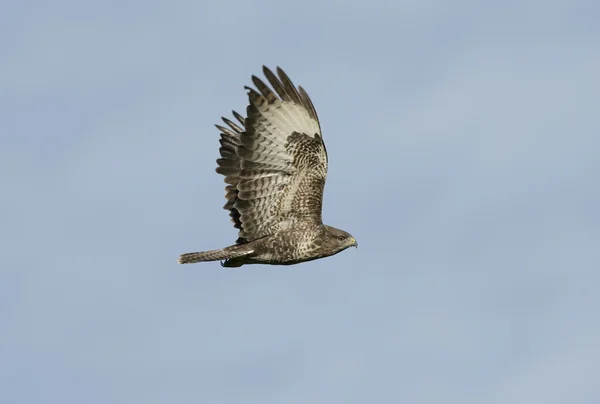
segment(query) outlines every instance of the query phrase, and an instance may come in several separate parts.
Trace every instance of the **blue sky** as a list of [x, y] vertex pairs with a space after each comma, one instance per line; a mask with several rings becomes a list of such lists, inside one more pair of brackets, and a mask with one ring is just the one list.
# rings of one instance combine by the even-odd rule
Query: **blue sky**
[[[600, 51], [599, 4], [592, 1], [528, 1], [496, 3], [476, 1], [334, 2], [309, 0], [292, 4], [269, 2], [8, 2], [0, 19], [0, 111], [1, 242], [0, 295], [0, 402], [5, 403], [418, 403], [597, 403], [600, 398], [600, 322], [598, 318], [600, 272], [600, 117]], [[247, 102], [243, 87], [264, 65], [281, 67], [310, 93], [320, 116], [330, 160], [323, 215], [325, 222], [353, 233], [361, 246], [330, 258], [291, 267], [250, 266], [228, 271], [213, 263], [182, 266], [175, 264], [179, 253], [223, 247], [237, 238], [226, 211], [222, 178], [214, 173], [219, 133], [211, 126], [232, 109], [243, 111]]]

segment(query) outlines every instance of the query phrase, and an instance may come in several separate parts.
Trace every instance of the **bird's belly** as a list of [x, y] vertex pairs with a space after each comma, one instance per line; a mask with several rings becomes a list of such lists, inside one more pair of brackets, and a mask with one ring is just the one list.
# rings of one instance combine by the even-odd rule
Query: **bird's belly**
[[257, 263], [280, 265], [289, 265], [312, 260], [316, 258], [312, 252], [314, 248], [313, 243], [309, 240], [308, 235], [300, 234], [295, 234], [294, 237], [288, 237], [274, 236], [265, 240], [261, 248], [256, 249], [257, 254], [250, 258]]

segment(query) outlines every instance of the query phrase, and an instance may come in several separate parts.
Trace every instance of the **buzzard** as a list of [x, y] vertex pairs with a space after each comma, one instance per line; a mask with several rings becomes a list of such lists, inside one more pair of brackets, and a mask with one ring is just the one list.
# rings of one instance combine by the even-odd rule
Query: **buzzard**
[[187, 253], [180, 256], [178, 262], [182, 264], [210, 261], [222, 261], [221, 265], [227, 267], [237, 267], [247, 264], [289, 265], [334, 255], [352, 246], [358, 247], [356, 240], [347, 232], [322, 223], [322, 199], [327, 172], [328, 160], [316, 111], [310, 98], [302, 87], [296, 88], [284, 71], [278, 67], [275, 74], [263, 65], [263, 72], [272, 88], [255, 76], [251, 76], [256, 89], [246, 87], [249, 99], [245, 118], [236, 112], [232, 112], [236, 122], [226, 118], [222, 118], [225, 125], [215, 125], [220, 131], [220, 157], [217, 162], [216, 172], [225, 176], [227, 202], [223, 208], [230, 211], [231, 220], [239, 232], [239, 237], [234, 245], [211, 251]]

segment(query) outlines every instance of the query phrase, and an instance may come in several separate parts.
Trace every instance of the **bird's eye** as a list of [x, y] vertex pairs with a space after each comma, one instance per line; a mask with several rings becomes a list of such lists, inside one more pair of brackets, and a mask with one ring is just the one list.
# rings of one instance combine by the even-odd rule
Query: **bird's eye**
[[338, 240], [342, 241], [346, 239], [346, 236], [338, 236]]

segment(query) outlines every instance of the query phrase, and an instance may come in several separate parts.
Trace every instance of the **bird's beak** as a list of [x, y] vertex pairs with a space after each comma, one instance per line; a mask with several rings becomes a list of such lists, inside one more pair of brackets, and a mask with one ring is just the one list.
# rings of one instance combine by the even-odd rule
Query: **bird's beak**
[[356, 240], [353, 237], [351, 240], [351, 245], [357, 248], [358, 248], [358, 244]]

